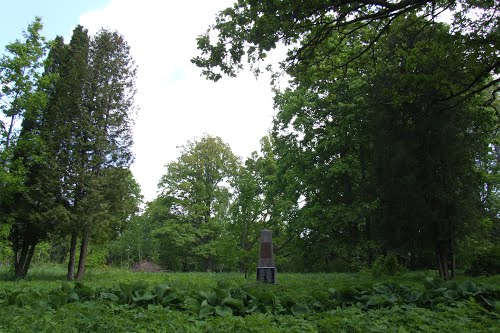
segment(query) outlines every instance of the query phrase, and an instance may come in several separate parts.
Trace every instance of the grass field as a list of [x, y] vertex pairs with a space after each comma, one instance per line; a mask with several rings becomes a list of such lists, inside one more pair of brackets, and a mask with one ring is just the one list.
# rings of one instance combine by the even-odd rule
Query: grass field
[[8, 281], [6, 271], [0, 271], [0, 332], [271, 332], [500, 332], [500, 276], [472, 278], [460, 275], [454, 283], [443, 283], [435, 278], [434, 272], [411, 272], [395, 277], [374, 279], [369, 272], [346, 274], [278, 274], [278, 285], [257, 285], [254, 276], [247, 278], [237, 273], [136, 273], [119, 269], [89, 270], [83, 283], [64, 283], [65, 268], [57, 265], [46, 265], [33, 268], [26, 279], [21, 281]]

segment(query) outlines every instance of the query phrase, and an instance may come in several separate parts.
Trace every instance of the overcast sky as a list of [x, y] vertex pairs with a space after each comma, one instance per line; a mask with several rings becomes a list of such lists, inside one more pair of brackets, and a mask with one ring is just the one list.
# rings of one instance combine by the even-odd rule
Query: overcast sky
[[51, 39], [57, 34], [63, 35], [69, 41], [72, 29], [78, 24], [82, 24], [93, 34], [102, 27], [117, 30], [123, 35], [129, 44], [138, 69], [136, 104], [139, 108], [134, 129], [134, 147], [135, 159], [132, 170], [141, 187], [146, 200], [152, 200], [156, 196], [158, 180], [165, 171], [164, 165], [180, 156], [178, 146], [205, 134], [221, 137], [223, 141], [229, 144], [236, 155], [246, 159], [252, 151], [259, 149], [259, 140], [268, 133], [274, 114], [272, 96], [268, 78], [260, 77], [257, 81], [251, 73], [243, 72], [236, 78], [224, 78], [216, 83], [208, 81], [200, 76], [201, 71], [189, 62], [197, 54], [196, 37], [205, 31], [214, 21], [216, 13], [232, 4], [234, 0], [198, 0], [172, 1], [150, 0], [93, 0], [89, 1], [59, 0], [48, 0], [14, 1], [0, 0], [0, 10], [5, 18], [15, 12], [8, 20], [0, 22], [2, 33], [0, 39], [3, 54], [4, 44], [21, 36], [21, 32], [36, 15], [42, 16], [45, 27], [44, 34]]

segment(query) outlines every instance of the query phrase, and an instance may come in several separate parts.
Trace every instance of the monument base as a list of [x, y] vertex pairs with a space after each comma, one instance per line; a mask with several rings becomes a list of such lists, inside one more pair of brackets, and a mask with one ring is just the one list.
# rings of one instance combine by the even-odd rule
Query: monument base
[[259, 282], [276, 284], [276, 267], [257, 267], [257, 281]]

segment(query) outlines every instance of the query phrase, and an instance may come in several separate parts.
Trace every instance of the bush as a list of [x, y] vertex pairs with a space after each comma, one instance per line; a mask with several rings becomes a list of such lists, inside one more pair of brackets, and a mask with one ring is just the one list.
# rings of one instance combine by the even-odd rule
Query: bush
[[338, 273], [348, 273], [355, 272], [359, 270], [355, 265], [341, 258], [334, 258], [330, 264], [330, 271]]
[[404, 272], [405, 268], [398, 263], [397, 257], [394, 253], [390, 253], [384, 256], [379, 256], [375, 261], [372, 267], [372, 275], [375, 277], [380, 277], [384, 275], [393, 276], [400, 273]]
[[92, 247], [93, 246], [89, 247], [88, 253], [86, 261], [86, 268], [89, 269], [100, 268], [104, 268], [106, 265], [106, 259], [108, 255], [108, 251], [107, 247], [101, 246], [96, 246]]
[[498, 246], [493, 246], [476, 256], [473, 260], [470, 267], [466, 272], [467, 274], [475, 276], [482, 275], [493, 275], [500, 274], [500, 246], [496, 245]]

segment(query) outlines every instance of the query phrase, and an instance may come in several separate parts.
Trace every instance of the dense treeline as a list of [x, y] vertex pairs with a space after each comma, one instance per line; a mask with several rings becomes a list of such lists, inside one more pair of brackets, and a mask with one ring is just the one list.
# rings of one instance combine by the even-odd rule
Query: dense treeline
[[289, 88], [276, 93], [277, 114], [272, 133], [273, 153], [277, 160], [278, 193], [288, 199], [283, 213], [287, 236], [284, 241], [290, 252], [283, 255], [301, 269], [328, 270], [340, 259], [352, 264], [371, 264], [376, 254], [394, 252], [411, 267], [418, 268], [435, 265], [444, 279], [453, 278], [458, 258], [464, 264], [464, 256], [490, 248], [490, 259], [498, 257], [498, 223], [500, 207], [498, 203], [499, 122], [498, 115], [500, 19], [498, 2], [488, 1], [317, 1], [305, 3], [293, 0], [264, 3], [249, 0], [239, 2], [219, 13], [213, 26], [197, 40], [201, 55], [192, 60], [208, 78], [217, 81], [224, 75], [235, 76], [246, 61], [258, 75], [268, 53], [279, 45], [289, 48], [287, 56], [272, 73], [275, 81], [284, 73], [290, 76]]
[[[280, 43], [290, 47], [286, 58], [272, 75], [277, 80], [284, 72], [290, 79], [287, 89], [276, 89], [275, 106], [277, 112], [269, 135], [261, 140], [261, 149], [242, 162], [219, 137], [205, 135], [185, 144], [158, 183], [158, 197], [146, 205], [141, 215], [134, 214], [139, 204], [140, 192], [128, 169], [131, 159], [130, 117], [135, 69], [124, 40], [117, 34], [103, 30], [91, 38], [82, 27], [77, 27], [68, 46], [59, 38], [50, 44], [47, 60], [42, 64], [44, 48], [34, 24], [27, 31], [34, 31], [24, 44], [35, 50], [25, 57], [32, 76], [9, 78], [9, 56], [1, 60], [4, 85], [4, 121], [2, 140], [0, 255], [9, 254], [6, 238], [14, 251], [16, 276], [25, 276], [36, 245], [41, 243], [54, 260], [69, 260], [68, 279], [73, 278], [77, 253], [81, 253], [76, 277], [81, 279], [90, 242], [91, 264], [131, 265], [148, 260], [160, 269], [176, 271], [254, 271], [261, 229], [272, 229], [276, 259], [279, 271], [350, 271], [382, 263], [395, 259], [410, 269], [436, 268], [444, 279], [454, 278], [457, 269], [499, 274], [500, 261], [499, 90], [499, 4], [488, 1], [402, 1], [316, 2], [288, 1], [260, 2], [243, 0], [220, 13], [211, 31], [197, 39], [201, 55], [192, 60], [210, 80], [238, 74], [245, 57], [257, 74], [268, 52]], [[452, 21], [444, 24], [439, 18], [445, 9], [454, 14]], [[20, 130], [8, 125], [22, 118]]]

